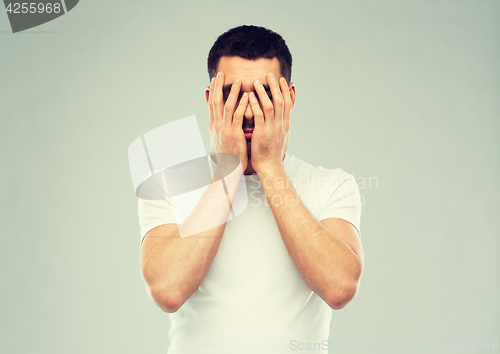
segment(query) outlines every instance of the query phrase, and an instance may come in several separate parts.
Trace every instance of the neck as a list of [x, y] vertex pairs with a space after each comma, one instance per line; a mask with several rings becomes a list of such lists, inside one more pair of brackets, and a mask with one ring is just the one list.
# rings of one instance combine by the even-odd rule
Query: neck
[[244, 170], [244, 175], [250, 175], [256, 173], [252, 166], [251, 162], [252, 161], [248, 160], [247, 167], [245, 171]]

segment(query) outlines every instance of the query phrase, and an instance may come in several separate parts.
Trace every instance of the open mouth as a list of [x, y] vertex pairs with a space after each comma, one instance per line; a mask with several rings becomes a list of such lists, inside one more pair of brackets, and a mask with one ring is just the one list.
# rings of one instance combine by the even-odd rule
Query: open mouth
[[245, 137], [247, 140], [251, 139], [253, 131], [253, 129], [243, 129]]

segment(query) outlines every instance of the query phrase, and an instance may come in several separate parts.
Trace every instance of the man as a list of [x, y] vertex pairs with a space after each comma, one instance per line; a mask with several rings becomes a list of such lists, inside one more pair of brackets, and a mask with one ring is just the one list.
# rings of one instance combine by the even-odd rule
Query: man
[[239, 157], [242, 168], [241, 173], [224, 178], [228, 194], [232, 199], [243, 170], [249, 203], [244, 212], [228, 222], [189, 237], [180, 237], [180, 231], [194, 219], [201, 220], [212, 215], [228, 219], [219, 206], [201, 205], [197, 213], [181, 225], [177, 225], [168, 201], [139, 201], [139, 213], [143, 240], [141, 248], [141, 271], [150, 295], [159, 307], [170, 314], [171, 324], [169, 353], [285, 353], [310, 346], [317, 350], [326, 350], [332, 309], [341, 309], [353, 298], [358, 288], [364, 258], [359, 236], [360, 203], [358, 189], [353, 177], [338, 169], [332, 170], [312, 166], [286, 153], [290, 132], [290, 114], [296, 100], [296, 87], [290, 80], [292, 58], [284, 40], [277, 34], [262, 27], [242, 26], [228, 31], [218, 38], [209, 54], [208, 67], [211, 83], [205, 90], [205, 97], [209, 108], [211, 144], [215, 153], [230, 153]]

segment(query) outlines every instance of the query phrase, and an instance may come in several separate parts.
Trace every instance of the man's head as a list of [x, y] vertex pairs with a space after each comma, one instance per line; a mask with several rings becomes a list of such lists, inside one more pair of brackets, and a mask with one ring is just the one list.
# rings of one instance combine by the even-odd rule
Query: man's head
[[[231, 29], [218, 37], [210, 51], [208, 59], [208, 71], [211, 79], [217, 76], [218, 71], [223, 73], [222, 100], [225, 105], [235, 79], [242, 80], [236, 105], [238, 105], [243, 93], [254, 92], [261, 109], [264, 109], [254, 86], [257, 79], [261, 82], [269, 98], [273, 101], [267, 75], [271, 73], [278, 79], [283, 76], [288, 84], [288, 88], [292, 109], [295, 102], [295, 85], [290, 82], [292, 59], [291, 55], [285, 42], [281, 36], [272, 31], [262, 27], [250, 26], [242, 26]], [[254, 113], [249, 102], [243, 114], [242, 128], [245, 133], [254, 131]], [[247, 141], [247, 150], [248, 158], [251, 158], [251, 134], [247, 133], [245, 137]], [[205, 97], [209, 104], [210, 90], [210, 85], [205, 89]], [[288, 140], [285, 147], [285, 152], [288, 145]]]
[[[279, 34], [263, 27], [244, 25], [231, 29], [220, 35], [210, 50], [207, 62], [207, 66], [210, 79], [214, 78], [220, 70], [225, 74], [224, 91], [224, 103], [227, 98], [234, 79], [239, 78], [242, 82], [240, 97], [245, 92], [253, 91], [253, 83], [257, 78], [263, 83], [269, 96], [271, 96], [265, 77], [267, 73], [273, 73], [277, 78], [284, 77], [289, 86], [293, 106], [295, 102], [295, 86], [291, 81], [292, 56], [284, 40]], [[243, 128], [253, 127], [253, 114], [249, 105], [245, 113], [245, 119], [243, 123]], [[209, 96], [209, 85], [205, 92], [207, 103]]]

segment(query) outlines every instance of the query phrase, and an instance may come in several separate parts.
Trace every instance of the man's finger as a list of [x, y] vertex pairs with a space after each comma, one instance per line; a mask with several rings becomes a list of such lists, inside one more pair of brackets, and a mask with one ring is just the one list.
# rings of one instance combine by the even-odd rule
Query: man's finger
[[213, 129], [215, 122], [214, 111], [213, 107], [214, 91], [214, 86], [215, 78], [216, 77], [212, 78], [210, 86], [208, 102], [209, 114], [209, 128], [212, 129]]
[[290, 89], [287, 83], [285, 78], [281, 77], [280, 80], [281, 91], [282, 91], [284, 101], [283, 122], [283, 126], [285, 130], [285, 132], [288, 132], [290, 126], [289, 122], [291, 110], [292, 102], [291, 100]]
[[230, 93], [228, 98], [224, 106], [224, 125], [229, 128], [232, 124], [233, 119], [233, 115], [237, 101], [241, 85], [241, 80], [237, 79], [235, 79], [232, 85]]
[[255, 80], [254, 82], [254, 86], [259, 98], [262, 105], [263, 110], [265, 119], [266, 120], [266, 124], [273, 120], [274, 118], [274, 107], [267, 93], [260, 80]]
[[254, 92], [250, 92], [249, 96], [250, 100], [250, 105], [254, 116], [255, 128], [257, 128], [262, 131], [266, 127], [264, 119], [264, 114], [261, 109]]
[[268, 75], [268, 81], [270, 89], [272, 94], [274, 110], [274, 116], [277, 124], [283, 125], [284, 105], [284, 101], [280, 87], [280, 84], [276, 78], [274, 74], [270, 73]]
[[223, 124], [223, 112], [224, 106], [222, 94], [222, 87], [224, 82], [223, 73], [219, 72], [215, 80], [214, 95], [213, 107], [214, 111], [215, 119], [215, 125], [217, 130], [221, 128]]
[[239, 104], [234, 114], [233, 119], [233, 128], [236, 129], [242, 130], [242, 125], [244, 114], [248, 104], [248, 95], [245, 91], [242, 96], [240, 100]]

